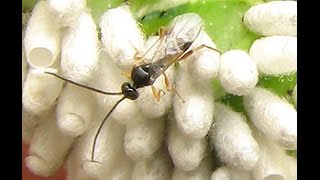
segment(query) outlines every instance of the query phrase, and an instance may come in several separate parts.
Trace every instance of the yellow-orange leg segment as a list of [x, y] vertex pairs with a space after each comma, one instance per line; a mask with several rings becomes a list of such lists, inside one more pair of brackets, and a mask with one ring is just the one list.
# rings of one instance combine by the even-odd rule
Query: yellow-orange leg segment
[[157, 90], [153, 85], [151, 85], [152, 91], [154, 96], [156, 100], [156, 101], [160, 101], [161, 93], [162, 92], [164, 96], [165, 94], [165, 92], [164, 91], [160, 89], [161, 90]]
[[166, 90], [170, 92], [175, 92], [179, 97], [182, 101], [184, 103], [185, 103], [184, 99], [182, 97], [176, 89], [175, 86], [175, 84], [172, 84], [171, 88], [170, 85], [169, 79], [165, 73], [163, 73], [166, 87]]
[[211, 47], [204, 44], [203, 44], [199, 46], [193, 49], [192, 49], [185, 53], [177, 59], [180, 61], [183, 60], [187, 58], [194, 53], [194, 52], [199, 50], [203, 48], [207, 48], [211, 50], [216, 51], [220, 54], [222, 54], [221, 51], [220, 51], [217, 49]]

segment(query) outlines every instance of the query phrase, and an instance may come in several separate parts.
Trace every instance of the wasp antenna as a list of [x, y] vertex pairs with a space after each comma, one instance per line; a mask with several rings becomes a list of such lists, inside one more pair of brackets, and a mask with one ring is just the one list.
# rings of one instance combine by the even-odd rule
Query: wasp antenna
[[72, 84], [86, 89], [91, 90], [95, 92], [107, 95], [121, 95], [124, 93], [120, 92], [116, 92], [116, 93], [111, 92], [107, 92], [97, 89], [87, 86], [80, 84], [71, 80], [65, 78], [54, 73], [50, 72], [45, 72], [43, 73], [49, 74], [55, 76], [55, 77], [67, 82]]
[[94, 162], [95, 148], [98, 137], [106, 121], [111, 114], [120, 103], [125, 99], [127, 98], [124, 96], [119, 100], [118, 100], [114, 106], [112, 108], [107, 114], [99, 126], [99, 127], [95, 135], [92, 148], [91, 161]]

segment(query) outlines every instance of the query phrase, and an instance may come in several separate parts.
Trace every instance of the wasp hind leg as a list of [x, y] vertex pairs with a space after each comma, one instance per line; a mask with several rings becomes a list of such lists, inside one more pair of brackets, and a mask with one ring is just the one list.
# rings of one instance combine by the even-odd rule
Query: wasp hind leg
[[208, 49], [218, 52], [221, 56], [222, 52], [220, 50], [213, 48], [204, 44], [201, 45], [195, 48], [188, 51], [178, 58], [178, 61], [181, 61], [187, 58], [193, 54], [194, 52], [204, 48], [208, 48]]
[[175, 92], [182, 101], [184, 104], [185, 102], [185, 101], [180, 94], [176, 89], [175, 86], [176, 86], [174, 82], [170, 88], [170, 84], [169, 79], [165, 73], [163, 73], [164, 77], [165, 84], [166, 86], [166, 90], [170, 92]]

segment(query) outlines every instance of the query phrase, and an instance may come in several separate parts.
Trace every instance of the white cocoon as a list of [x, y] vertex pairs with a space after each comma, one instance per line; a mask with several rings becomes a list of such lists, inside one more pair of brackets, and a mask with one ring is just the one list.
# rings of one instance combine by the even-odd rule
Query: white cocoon
[[52, 175], [56, 173], [63, 164], [67, 154], [74, 140], [74, 139], [63, 135], [58, 129], [56, 122], [55, 115], [52, 111], [46, 118], [49, 118], [45, 122], [39, 125], [35, 130], [30, 144], [29, 151], [29, 155], [25, 160], [27, 166], [34, 174], [47, 177]]
[[137, 102], [129, 99], [124, 99], [126, 100], [122, 101], [112, 113], [110, 117], [111, 117], [118, 123], [125, 125], [130, 125], [139, 123], [146, 120], [146, 119], [141, 113], [137, 105]]
[[185, 171], [180, 169], [176, 167], [174, 169], [172, 180], [201, 180], [210, 179], [210, 177], [212, 170], [213, 167], [212, 158], [211, 156], [207, 155], [201, 162], [199, 166], [195, 169], [191, 171]]
[[258, 72], [256, 64], [246, 52], [241, 50], [230, 50], [221, 55], [220, 65], [219, 72], [219, 79], [221, 84], [225, 89], [228, 92], [239, 96], [248, 94], [256, 85], [258, 81]]
[[82, 167], [83, 158], [82, 155], [77, 147], [79, 143], [75, 142], [74, 145], [74, 147], [69, 154], [65, 163], [65, 168], [67, 172], [67, 180], [95, 180], [95, 179], [87, 175], [83, 168]]
[[271, 2], [259, 4], [250, 8], [244, 15], [244, 22], [247, 27], [251, 30], [255, 32], [264, 36], [280, 35], [297, 36], [297, 1], [273, 1]]
[[[59, 95], [61, 91], [63, 83], [61, 80], [56, 78], [51, 75], [48, 74], [44, 74], [42, 69], [33, 69], [31, 70], [30, 70], [27, 76], [26, 80], [24, 84], [22, 98], [23, 107], [25, 110], [35, 114], [39, 114], [50, 109], [54, 106]], [[53, 69], [45, 68], [44, 71], [56, 71]]]
[[[131, 180], [132, 178], [132, 173], [134, 164], [131, 159], [127, 157], [127, 156], [123, 154], [121, 158], [114, 164], [114, 166], [111, 171], [106, 177], [108, 177], [108, 180]], [[105, 176], [104, 178], [101, 179], [105, 179]]]
[[173, 166], [170, 158], [166, 150], [162, 149], [160, 149], [153, 157], [147, 160], [143, 161], [139, 161], [135, 163], [132, 174], [132, 180], [162, 180], [169, 179], [171, 178]]
[[247, 112], [252, 122], [254, 123], [255, 127], [267, 137], [271, 139], [271, 140], [288, 149], [297, 149], [297, 112], [295, 108], [290, 104], [276, 95], [269, 91], [265, 89], [261, 88], [255, 88], [250, 94], [244, 97], [244, 105]]
[[222, 166], [214, 171], [211, 175], [211, 179], [209, 180], [253, 180], [253, 178], [251, 172], [245, 171], [240, 170], [235, 168], [231, 168], [227, 166]]
[[176, 168], [178, 168], [182, 170], [188, 171], [196, 169], [205, 155], [206, 149], [208, 144], [205, 138], [204, 137], [199, 139], [192, 139], [188, 137], [187, 137], [179, 131], [172, 113], [170, 113], [168, 118], [169, 118], [170, 123], [169, 121], [168, 137], [167, 144], [170, 155], [173, 162]]
[[292, 97], [295, 107], [297, 107], [297, 83], [294, 88], [292, 93]]
[[79, 87], [69, 84], [67, 84], [61, 94], [58, 102], [56, 110], [57, 116], [57, 121], [59, 129], [67, 136], [75, 137], [80, 135], [86, 131], [90, 124], [92, 120], [94, 109], [96, 106], [95, 99], [89, 91]]
[[134, 63], [134, 55], [139, 52], [143, 52], [144, 48], [144, 38], [142, 33], [136, 21], [127, 5], [123, 5], [113, 9], [108, 9], [102, 16], [100, 22], [100, 26], [102, 35], [102, 39], [101, 39], [107, 53], [111, 56], [113, 61], [122, 69], [129, 72]]
[[[145, 117], [151, 119], [162, 117], [164, 115], [168, 112], [172, 105], [172, 101], [173, 95], [176, 92], [172, 92], [166, 91], [166, 87], [164, 77], [162, 74], [153, 84], [156, 89], [165, 91], [165, 94], [161, 93], [160, 94], [160, 99], [158, 102], [156, 99], [152, 91], [152, 90], [151, 86], [146, 87], [139, 92], [141, 92], [138, 99], [137, 100], [138, 106], [141, 112], [144, 116]], [[174, 66], [172, 66], [166, 70], [166, 74], [168, 78], [170, 83], [168, 88], [171, 88], [174, 81]]]
[[24, 43], [26, 55], [27, 60], [30, 65], [34, 67], [48, 67], [52, 65], [57, 58], [60, 52], [61, 32], [60, 26], [56, 21], [54, 16], [50, 12], [46, 1], [38, 1], [33, 10], [30, 18], [29, 19], [25, 34]]
[[89, 13], [84, 10], [79, 17], [72, 26], [68, 27], [63, 37], [62, 43], [61, 58], [61, 67], [65, 76], [79, 83], [87, 83], [92, 77], [97, 70], [98, 62], [98, 35], [95, 23], [93, 19]]
[[266, 37], [256, 40], [252, 45], [249, 53], [251, 57], [255, 62], [257, 66], [258, 70], [264, 74], [271, 75], [277, 75], [289, 73], [297, 71], [297, 37], [287, 36], [269, 36], [271, 37]]
[[232, 111], [229, 107], [220, 103], [215, 103], [216, 112], [214, 116], [214, 124], [210, 131], [210, 139], [213, 146], [218, 155], [222, 162], [226, 163], [227, 166], [236, 168], [248, 171], [253, 169], [256, 165], [259, 160], [260, 156], [260, 150], [257, 142], [252, 136], [251, 131], [248, 125], [246, 124], [244, 115], [240, 113]]
[[176, 89], [181, 96], [185, 101], [184, 103], [176, 93], [175, 96], [173, 105], [175, 113], [175, 117], [179, 128], [182, 133], [192, 139], [197, 139], [205, 137], [209, 130], [211, 126], [213, 121], [214, 105], [213, 94], [212, 89], [210, 84], [207, 84], [207, 87], [198, 85], [196, 81], [192, 83], [192, 79], [187, 71], [185, 66], [180, 62], [180, 68], [176, 82]]
[[289, 179], [287, 174], [287, 170], [288, 164], [287, 166], [286, 156], [287, 156], [284, 149], [274, 143], [270, 141], [269, 141], [263, 137], [261, 135], [257, 134], [256, 138], [259, 144], [261, 151], [261, 157], [257, 165], [253, 170], [252, 172], [254, 179], [265, 180], [271, 180], [275, 179], [278, 180], [284, 180]]
[[51, 11], [53, 11], [58, 18], [59, 18], [60, 22], [63, 26], [68, 26], [73, 25], [74, 22], [78, 19], [80, 15], [84, 10], [86, 6], [87, 2], [86, 0], [47, 0], [48, 6], [49, 6]]
[[38, 116], [31, 113], [27, 112], [24, 110], [22, 110], [22, 139], [23, 143], [28, 144], [30, 144], [30, 142], [34, 132], [34, 130], [37, 124], [41, 122], [41, 118], [38, 117]]
[[142, 122], [132, 125], [127, 125], [126, 127], [126, 131], [124, 139], [124, 148], [127, 155], [132, 159], [136, 161], [146, 160], [148, 158], [158, 150], [161, 145], [164, 138], [165, 132], [165, 120], [161, 118], [162, 119], [148, 119]]
[[121, 157], [125, 155], [123, 147], [124, 132], [125, 130], [124, 126], [118, 124], [111, 119], [108, 120], [104, 125], [98, 137], [94, 152], [95, 156], [94, 157], [94, 162], [91, 161], [93, 141], [97, 131], [99, 125], [103, 118], [106, 113], [99, 112], [95, 118], [99, 120], [92, 124], [94, 125], [80, 138], [78, 148], [81, 152], [83, 161], [83, 167], [86, 173], [90, 176], [98, 179], [106, 176], [111, 170], [114, 165]]
[[[187, 67], [191, 77], [196, 81], [200, 83], [205, 84], [210, 83], [210, 80], [218, 75], [219, 66], [220, 60], [220, 53], [216, 51], [204, 47], [204, 48], [194, 52], [194, 54], [187, 59], [186, 58], [187, 63]], [[205, 31], [202, 30], [197, 38], [193, 43], [191, 47], [191, 49], [197, 48], [203, 44], [216, 49], [217, 48], [215, 44], [208, 35]]]
[[26, 60], [25, 49], [23, 43], [22, 46], [22, 87], [23, 87], [26, 77], [28, 73], [28, 64]]
[[287, 168], [287, 173], [288, 179], [293, 180], [297, 180], [297, 159], [293, 157], [289, 156], [286, 156], [285, 164], [286, 170]]
[[33, 135], [34, 131], [38, 125], [39, 126], [42, 123], [49, 119], [47, 118], [50, 111], [41, 113], [40, 115], [35, 114], [28, 112], [23, 109], [22, 112], [22, 139], [24, 143], [29, 144]]

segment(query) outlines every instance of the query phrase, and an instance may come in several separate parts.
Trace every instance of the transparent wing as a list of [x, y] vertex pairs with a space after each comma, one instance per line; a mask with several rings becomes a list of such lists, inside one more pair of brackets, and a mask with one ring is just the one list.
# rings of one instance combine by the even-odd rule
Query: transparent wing
[[188, 13], [176, 17], [166, 28], [167, 33], [163, 40], [159, 41], [159, 45], [157, 45], [157, 49], [154, 53], [149, 63], [152, 63], [153, 72], [153, 78], [155, 79], [157, 78], [166, 71], [166, 69], [176, 62], [178, 62], [178, 58], [187, 51], [192, 44], [201, 32], [202, 27], [203, 23], [201, 17], [194, 13]]
[[197, 37], [202, 28], [203, 22], [201, 18], [198, 14], [192, 13], [187, 13], [182, 15], [178, 16], [169, 24], [168, 29], [169, 32], [167, 36], [167, 44], [170, 44], [170, 41], [174, 41], [181, 40], [185, 42], [193, 42]]

